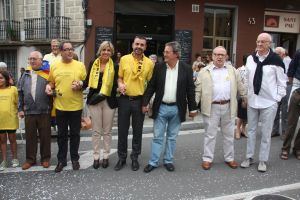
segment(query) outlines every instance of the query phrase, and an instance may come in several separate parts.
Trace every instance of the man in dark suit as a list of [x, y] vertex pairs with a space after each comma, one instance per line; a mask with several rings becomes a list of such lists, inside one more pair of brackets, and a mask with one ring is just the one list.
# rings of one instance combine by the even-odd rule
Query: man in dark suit
[[152, 147], [151, 156], [148, 165], [144, 168], [144, 172], [148, 173], [158, 166], [159, 161], [164, 139], [164, 135], [166, 131], [166, 140], [164, 158], [163, 157], [164, 167], [169, 171], [174, 171], [173, 159], [176, 143], [176, 138], [180, 129], [181, 122], [185, 121], [186, 110], [188, 104], [189, 110], [189, 116], [192, 117], [196, 116], [197, 112], [197, 108], [195, 100], [195, 91], [192, 68], [179, 60], [181, 53], [181, 45], [177, 42], [170, 42], [165, 44], [164, 55], [164, 63], [156, 64], [153, 74], [143, 98], [143, 105], [142, 109], [144, 113], [148, 111], [148, 104], [153, 94], [155, 93], [155, 97], [153, 105], [153, 113], [152, 117], [154, 120], [154, 136], [152, 142]]

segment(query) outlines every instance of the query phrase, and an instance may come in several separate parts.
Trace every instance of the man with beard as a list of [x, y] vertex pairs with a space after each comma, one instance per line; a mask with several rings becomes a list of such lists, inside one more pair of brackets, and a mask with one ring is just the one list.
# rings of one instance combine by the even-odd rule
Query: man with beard
[[152, 75], [153, 67], [153, 62], [143, 54], [146, 49], [146, 38], [140, 36], [136, 36], [132, 44], [133, 52], [130, 54], [124, 56], [120, 58], [118, 77], [118, 89], [120, 93], [119, 101], [118, 116], [118, 154], [119, 160], [116, 165], [114, 169], [118, 171], [122, 169], [126, 163], [127, 153], [127, 146], [128, 132], [130, 124], [130, 115], [132, 119], [132, 132], [133, 136], [132, 141], [132, 149], [131, 156], [132, 164], [131, 169], [136, 172], [139, 168], [138, 157], [141, 152], [142, 134], [144, 118], [144, 114], [142, 111], [142, 99], [146, 86], [146, 82], [150, 80]]

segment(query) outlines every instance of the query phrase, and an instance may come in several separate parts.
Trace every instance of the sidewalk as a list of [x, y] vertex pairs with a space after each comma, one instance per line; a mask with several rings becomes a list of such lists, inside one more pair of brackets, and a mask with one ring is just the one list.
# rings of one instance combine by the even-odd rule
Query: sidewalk
[[[181, 130], [188, 130], [203, 129], [204, 127], [202, 118], [201, 114], [198, 114], [197, 116], [193, 118], [193, 119], [187, 116], [186, 119], [186, 120], [181, 126]], [[149, 118], [147, 114], [145, 117], [143, 129], [143, 133], [152, 133], [153, 131], [153, 119]], [[20, 119], [20, 126], [18, 130], [17, 128], [17, 139], [22, 139], [20, 133], [22, 133], [23, 138], [25, 138], [24, 119]], [[117, 124], [117, 111], [114, 118], [114, 121], [112, 131], [112, 135], [117, 135], [118, 131]], [[81, 130], [81, 135], [85, 137], [90, 137], [92, 134], [92, 130]], [[52, 130], [52, 136], [56, 136], [57, 134], [57, 132]], [[129, 133], [131, 134], [132, 132], [132, 128], [130, 127]]]

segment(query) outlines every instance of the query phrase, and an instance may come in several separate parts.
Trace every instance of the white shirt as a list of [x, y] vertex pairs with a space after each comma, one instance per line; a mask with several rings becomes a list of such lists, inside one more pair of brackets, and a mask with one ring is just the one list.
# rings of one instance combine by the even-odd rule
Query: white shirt
[[174, 68], [170, 68], [168, 64], [166, 64], [167, 66], [165, 84], [164, 93], [162, 101], [166, 103], [172, 103], [176, 102], [177, 85], [178, 73], [178, 65], [179, 61], [178, 60]]
[[230, 81], [229, 77], [228, 70], [225, 66], [221, 68], [214, 66], [213, 69], [212, 73], [213, 85], [213, 96], [212, 100], [214, 101], [229, 100], [230, 100]]
[[291, 58], [288, 56], [287, 56], [283, 58], [283, 62], [285, 66], [285, 73], [287, 74], [290, 62], [291, 62]]
[[[273, 65], [263, 65], [263, 74], [261, 87], [260, 91], [258, 95], [254, 94], [254, 90], [253, 83], [254, 76], [257, 65], [254, 61], [252, 55], [248, 56], [246, 66], [248, 78], [248, 105], [253, 108], [258, 109], [268, 108], [277, 102], [280, 102], [282, 97], [286, 96], [286, 80], [287, 82], [286, 76], [282, 67]], [[261, 62], [268, 56], [260, 56], [257, 54], [258, 57]]]
[[37, 75], [34, 71], [33, 69], [31, 72], [31, 94], [33, 98], [34, 102], [35, 101], [36, 91], [37, 79]]

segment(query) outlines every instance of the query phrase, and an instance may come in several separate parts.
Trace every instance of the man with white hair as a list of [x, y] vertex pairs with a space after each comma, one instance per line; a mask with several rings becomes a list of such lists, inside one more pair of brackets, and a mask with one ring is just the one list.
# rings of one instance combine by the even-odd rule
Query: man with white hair
[[241, 168], [246, 168], [253, 164], [253, 159], [255, 151], [255, 146], [258, 123], [261, 122], [261, 141], [259, 155], [259, 159], [258, 172], [265, 172], [267, 169], [266, 162], [268, 161], [271, 142], [271, 134], [274, 120], [278, 105], [281, 100], [286, 94], [286, 81], [285, 68], [281, 58], [275, 53], [271, 49], [272, 38], [270, 34], [266, 33], [262, 33], [258, 35], [256, 43], [257, 47], [255, 52], [247, 58], [246, 66], [248, 77], [247, 76], [248, 84], [248, 105], [247, 109], [248, 117], [248, 131], [247, 146], [246, 159], [241, 164]]
[[60, 60], [61, 60], [61, 55], [59, 49], [59, 41], [56, 39], [52, 39], [51, 42], [51, 53], [47, 54], [44, 56], [44, 60], [46, 60], [51, 64], [53, 64], [55, 61]]
[[[281, 117], [281, 124], [282, 132], [281, 136], [283, 140], [284, 139], [286, 130], [287, 128], [287, 120], [288, 104], [288, 100], [291, 89], [291, 84], [288, 83], [288, 79], [286, 75], [287, 86], [286, 91], [286, 96], [283, 97], [281, 101], [278, 105], [278, 107], [276, 115], [274, 122], [272, 133], [271, 137], [275, 137], [280, 135], [279, 130], [279, 123]], [[285, 74], [287, 73], [288, 69], [291, 59], [287, 59], [286, 52], [286, 50], [282, 47], [276, 47], [274, 51], [283, 61], [285, 66]]]
[[20, 118], [25, 118], [26, 146], [26, 160], [22, 167], [23, 170], [27, 170], [36, 164], [36, 157], [38, 145], [38, 140], [40, 143], [40, 154], [41, 164], [44, 168], [48, 168], [50, 166], [51, 148], [51, 137], [50, 116], [51, 106], [50, 102], [50, 97], [45, 93], [45, 89], [48, 82], [48, 74], [42, 70], [43, 64], [43, 58], [41, 53], [37, 51], [34, 51], [30, 53], [28, 60], [32, 70], [26, 70], [20, 80], [18, 86], [19, 100], [18, 109]]

